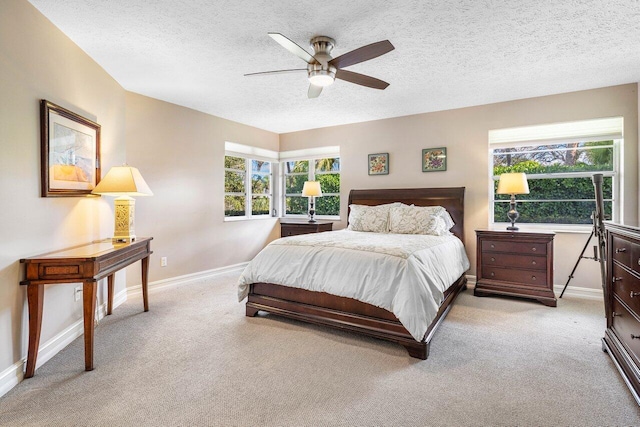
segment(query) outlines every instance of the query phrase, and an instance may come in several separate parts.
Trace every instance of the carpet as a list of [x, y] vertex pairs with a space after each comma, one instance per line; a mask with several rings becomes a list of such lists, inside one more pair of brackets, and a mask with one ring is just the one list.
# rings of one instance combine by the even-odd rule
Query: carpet
[[603, 302], [564, 298], [553, 309], [533, 301], [495, 297], [475, 298], [470, 289], [462, 293], [433, 339], [428, 361], [410, 358], [404, 348], [396, 344], [269, 315], [247, 318], [236, 298], [237, 274], [228, 274], [200, 282], [151, 292], [149, 312], [143, 313], [141, 298], [131, 298], [98, 324], [95, 337], [94, 371], [85, 373], [82, 336], [0, 399], [0, 425], [23, 426], [176, 426], [197, 425], [222, 426], [479, 426], [640, 425], [640, 411], [608, 355], [600, 349], [605, 326]]

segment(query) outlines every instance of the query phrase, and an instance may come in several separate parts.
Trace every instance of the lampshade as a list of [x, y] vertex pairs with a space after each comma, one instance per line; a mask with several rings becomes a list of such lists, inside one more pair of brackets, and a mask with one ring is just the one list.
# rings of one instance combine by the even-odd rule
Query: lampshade
[[141, 175], [137, 168], [125, 165], [112, 167], [107, 174], [98, 184], [91, 193], [96, 194], [102, 194], [114, 196], [151, 196], [153, 194]]
[[527, 179], [525, 173], [505, 173], [500, 176], [497, 192], [497, 194], [529, 194], [529, 188]]
[[306, 181], [304, 184], [303, 188], [302, 193], [303, 196], [312, 197], [322, 197], [321, 187], [319, 182], [317, 181]]

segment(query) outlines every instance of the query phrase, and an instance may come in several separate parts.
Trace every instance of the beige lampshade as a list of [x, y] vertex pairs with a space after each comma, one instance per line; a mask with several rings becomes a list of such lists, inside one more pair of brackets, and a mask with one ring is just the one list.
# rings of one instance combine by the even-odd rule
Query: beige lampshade
[[125, 165], [112, 167], [107, 174], [98, 184], [91, 193], [96, 194], [101, 194], [113, 196], [151, 196], [153, 194], [141, 175], [137, 168]]
[[312, 197], [312, 196], [317, 197], [322, 197], [321, 187], [319, 182], [317, 181], [306, 181], [304, 184], [303, 188], [302, 193], [303, 196]]
[[497, 194], [529, 194], [529, 188], [527, 179], [525, 173], [505, 173], [500, 176], [497, 192]]

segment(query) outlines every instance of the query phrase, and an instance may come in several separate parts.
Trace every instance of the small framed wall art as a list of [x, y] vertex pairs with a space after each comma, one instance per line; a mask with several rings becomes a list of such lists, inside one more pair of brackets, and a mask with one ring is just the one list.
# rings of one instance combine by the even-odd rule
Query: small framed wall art
[[446, 171], [447, 165], [446, 156], [446, 147], [442, 147], [438, 148], [430, 148], [422, 150], [422, 172], [442, 171]]
[[100, 180], [100, 125], [64, 108], [45, 100], [41, 100], [41, 197], [88, 196]]
[[389, 153], [377, 153], [375, 154], [368, 154], [368, 175], [389, 175]]

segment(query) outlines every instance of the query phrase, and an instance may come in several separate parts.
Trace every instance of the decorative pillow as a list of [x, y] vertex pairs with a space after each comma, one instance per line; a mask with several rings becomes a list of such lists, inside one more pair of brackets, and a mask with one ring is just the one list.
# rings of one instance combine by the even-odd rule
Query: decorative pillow
[[374, 206], [351, 204], [348, 221], [349, 223], [347, 229], [354, 231], [385, 233], [389, 233], [389, 212], [392, 207], [402, 205], [400, 202]]
[[442, 235], [450, 234], [449, 230], [454, 224], [449, 214], [446, 209], [440, 206], [421, 207], [415, 206], [401, 206], [391, 208], [390, 212], [389, 227], [391, 233], [402, 234], [419, 234]]

